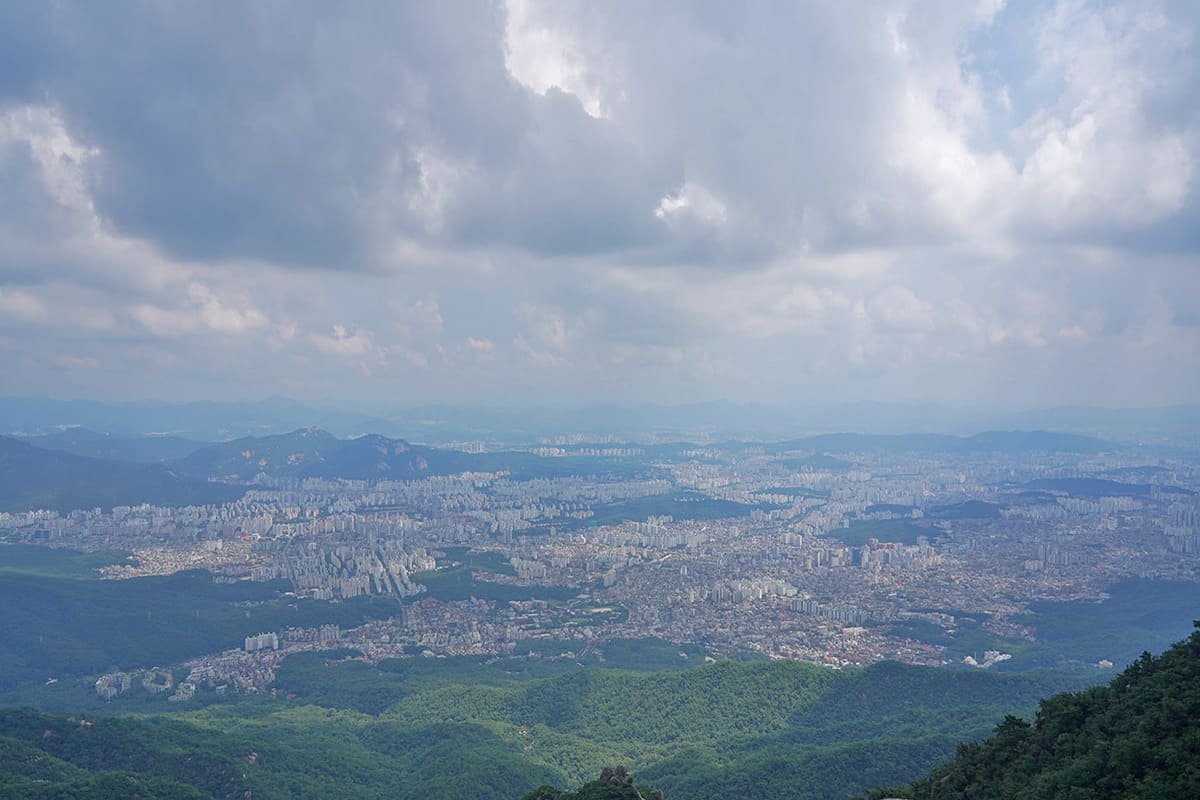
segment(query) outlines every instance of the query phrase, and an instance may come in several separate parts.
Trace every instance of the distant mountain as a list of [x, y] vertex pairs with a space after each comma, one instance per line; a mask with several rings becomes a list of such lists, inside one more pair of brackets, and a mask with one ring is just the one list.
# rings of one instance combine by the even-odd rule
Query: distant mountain
[[24, 438], [25, 442], [44, 449], [56, 450], [87, 457], [142, 463], [164, 463], [181, 458], [210, 443], [167, 435], [146, 435], [124, 436], [101, 433], [85, 428], [70, 428], [61, 432]]
[[979, 430], [1042, 429], [1080, 433], [1177, 449], [1181, 446], [1200, 447], [1200, 406], [1131, 409], [1061, 408], [1016, 412], [922, 404], [863, 402], [818, 406], [749, 404], [720, 401], [666, 405], [644, 404], [543, 407], [495, 407], [438, 405], [382, 410], [375, 415], [309, 406], [281, 396], [253, 402], [123, 403], [24, 397], [0, 397], [0, 433], [51, 434], [71, 425], [118, 435], [166, 434], [209, 441], [283, 433], [312, 425], [344, 437], [370, 432], [408, 437], [429, 443], [480, 439], [518, 443], [565, 434], [597, 438], [717, 440], [729, 438], [767, 440], [838, 431], [880, 434], [901, 432], [965, 435]]
[[902, 789], [872, 792], [867, 798], [935, 798], [939, 800], [1006, 800], [1010, 798], [1076, 798], [1080, 800], [1145, 800], [1200, 796], [1200, 635], [1200, 630], [1155, 658], [1147, 652], [1110, 683], [1075, 694], [1061, 694], [1043, 701], [1032, 724], [1009, 715], [986, 742], [960, 746], [956, 757], [924, 779]]
[[966, 452], [982, 453], [995, 452], [1054, 452], [1084, 454], [1092, 454], [1123, 449], [1119, 444], [1090, 436], [1041, 430], [1031, 431], [990, 431], [977, 434], [964, 438], [961, 449]]
[[1176, 406], [1118, 409], [1106, 409], [1076, 406], [1034, 410], [1005, 415], [1006, 425], [1014, 427], [1047, 428], [1097, 434], [1104, 436], [1134, 437], [1150, 442], [1182, 436], [1191, 438], [1195, 445], [1195, 438], [1200, 432], [1200, 405], [1181, 405]]
[[342, 441], [326, 431], [314, 428], [305, 428], [287, 434], [244, 438], [202, 448], [177, 462], [175, 467], [183, 473], [198, 477], [214, 477], [248, 482], [261, 473], [274, 477], [306, 477], [403, 480], [467, 470], [467, 454], [410, 445], [402, 440], [370, 435]]
[[316, 478], [341, 478], [361, 480], [406, 480], [471, 471], [490, 472], [505, 470], [522, 477], [580, 475], [620, 472], [627, 475], [642, 470], [642, 466], [588, 457], [540, 457], [530, 453], [513, 451], [477, 454], [421, 446], [375, 434], [349, 439], [339, 439], [320, 429], [306, 428], [286, 434], [243, 438], [201, 449], [173, 464], [181, 473], [197, 477], [247, 481], [262, 473], [271, 477]]
[[1122, 445], [1089, 436], [1043, 431], [989, 431], [965, 437], [940, 434], [901, 434], [897, 435], [848, 433], [825, 434], [786, 441], [767, 446], [767, 452], [778, 453], [799, 450], [842, 453], [872, 451], [930, 453], [966, 453], [977, 454], [998, 453], [1053, 452], [1088, 454], [1120, 450]]
[[956, 407], [928, 404], [861, 402], [816, 406], [749, 404], [718, 401], [669, 405], [637, 404], [558, 408], [488, 408], [439, 405], [399, 410], [388, 415], [396, 426], [426, 441], [496, 436], [510, 441], [528, 441], [537, 437], [565, 433], [624, 436], [654, 434], [659, 437], [779, 439], [804, 434], [843, 431], [884, 434], [902, 432], [966, 435], [981, 430], [1055, 430], [1173, 447], [1200, 445], [1200, 405], [1128, 409], [1070, 407], [1017, 411]]
[[134, 464], [77, 456], [69, 453], [42, 449], [9, 437], [0, 436], [0, 511], [16, 511], [44, 509], [66, 512], [74, 509], [131, 505], [146, 503], [175, 506], [227, 502], [243, 495], [244, 489], [184, 477], [161, 465]]

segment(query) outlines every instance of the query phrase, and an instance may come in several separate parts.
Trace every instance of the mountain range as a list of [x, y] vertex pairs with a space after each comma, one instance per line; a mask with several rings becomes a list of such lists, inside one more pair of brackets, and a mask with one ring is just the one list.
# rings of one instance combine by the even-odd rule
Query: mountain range
[[[567, 446], [557, 457], [516, 450], [475, 453], [416, 444], [375, 433], [344, 439], [316, 427], [305, 427], [288, 433], [245, 437], [214, 444], [179, 437], [105, 434], [79, 428], [20, 439], [0, 436], [0, 509], [13, 511], [40, 508], [61, 510], [135, 504], [176, 505], [220, 502], [240, 496], [245, 490], [224, 484], [253, 482], [257, 477], [374, 480], [408, 480], [461, 473], [506, 471], [517, 478], [608, 475], [634, 476], [655, 473], [661, 463], [691, 457], [689, 444], [649, 445], [640, 454], [617, 458], [585, 454]], [[847, 469], [853, 463], [827, 454], [849, 454], [873, 451], [966, 454], [1053, 452], [1088, 454], [1121, 450], [1122, 445], [1088, 436], [1041, 431], [993, 431], [962, 437], [943, 434], [824, 434], [765, 445], [733, 440], [715, 446], [730, 452], [745, 451], [781, 455], [800, 451], [810, 455], [780, 461], [792, 468]]]
[[0, 436], [0, 511], [43, 509], [65, 512], [73, 509], [145, 504], [172, 506], [226, 502], [240, 497], [246, 489], [228, 484], [252, 482], [260, 474], [275, 478], [312, 478], [366, 480], [408, 480], [473, 471], [488, 472], [506, 471], [519, 478], [610, 474], [630, 475], [645, 471], [645, 464], [581, 456], [547, 457], [520, 451], [473, 453], [423, 446], [375, 434], [342, 440], [318, 428], [305, 428], [285, 434], [242, 438], [214, 445], [173, 437], [108, 436], [80, 429], [24, 439]]
[[506, 470], [518, 477], [538, 477], [638, 472], [640, 465], [581, 456], [545, 457], [522, 451], [471, 453], [412, 444], [404, 440], [371, 434], [348, 439], [338, 439], [330, 433], [316, 428], [305, 428], [285, 434], [243, 438], [201, 448], [173, 464], [182, 474], [222, 480], [249, 481], [261, 473], [273, 478], [341, 478], [359, 480], [407, 480], [472, 471], [491, 472]]
[[277, 434], [313, 425], [345, 437], [370, 432], [431, 442], [481, 438], [515, 443], [564, 434], [634, 436], [718, 440], [722, 438], [780, 439], [838, 431], [964, 434], [991, 429], [1042, 429], [1085, 434], [1126, 441], [1176, 445], [1185, 441], [1195, 447], [1200, 439], [1200, 406], [1124, 409], [1069, 407], [1017, 411], [876, 402], [864, 402], [818, 406], [744, 404], [725, 402], [705, 402], [675, 405], [634, 404], [563, 407], [488, 408], [439, 405], [390, 409], [367, 413], [312, 406], [279, 397], [253, 402], [123, 403], [29, 397], [0, 397], [0, 431], [28, 435], [50, 434], [74, 426], [121, 435], [165, 434], [210, 441], [253, 435]]

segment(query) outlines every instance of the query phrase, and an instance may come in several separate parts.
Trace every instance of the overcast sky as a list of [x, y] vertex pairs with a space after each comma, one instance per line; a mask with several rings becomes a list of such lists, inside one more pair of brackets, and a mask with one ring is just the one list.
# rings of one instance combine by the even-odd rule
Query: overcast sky
[[1148, 405], [1200, 401], [1200, 145], [1199, 3], [988, 0], [740, 3], [596, 2], [421, 3], [57, 2], [0, 3], [0, 393], [119, 399], [251, 399], [277, 394], [340, 405], [731, 400], [814, 403], [866, 399], [1000, 405]]

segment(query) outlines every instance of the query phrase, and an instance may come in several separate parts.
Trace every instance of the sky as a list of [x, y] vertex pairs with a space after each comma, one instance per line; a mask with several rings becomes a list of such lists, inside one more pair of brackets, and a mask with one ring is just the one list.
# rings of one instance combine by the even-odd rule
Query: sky
[[864, 400], [1025, 407], [1056, 405], [1139, 406], [1200, 402], [1200, 3], [1159, 1], [598, 2], [74, 2], [0, 3], [0, 394], [124, 400], [254, 399], [274, 395], [346, 406], [732, 401], [809, 404]]

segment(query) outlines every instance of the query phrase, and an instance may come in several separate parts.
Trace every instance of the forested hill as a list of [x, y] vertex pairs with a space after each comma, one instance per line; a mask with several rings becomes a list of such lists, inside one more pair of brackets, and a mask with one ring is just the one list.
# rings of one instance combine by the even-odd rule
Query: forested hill
[[[533, 791], [548, 800], [654, 800], [660, 788], [668, 800], [710, 800], [721, 797], [785, 800], [848, 798], [873, 786], [909, 781], [953, 755], [955, 743], [984, 736], [1005, 713], [1023, 713], [1056, 690], [1079, 687], [1087, 676], [1044, 674], [1009, 675], [886, 664], [836, 671], [805, 663], [726, 660], [685, 669], [635, 672], [612, 668], [579, 668], [574, 661], [540, 663], [465, 657], [388, 659], [368, 665], [348, 650], [300, 653], [282, 662], [269, 695], [230, 696], [204, 707], [123, 696], [85, 716], [0, 709], [0, 800], [66, 798], [252, 797], [256, 800], [426, 800], [430, 798], [516, 800]], [[593, 780], [602, 765], [628, 765], [638, 780], [633, 782]], [[142, 794], [104, 793], [124, 781]], [[143, 714], [115, 716], [126, 708]], [[270, 608], [255, 607], [255, 620]]]
[[234, 481], [249, 481], [262, 474], [277, 478], [343, 478], [361, 480], [408, 480], [473, 471], [488, 472], [505, 470], [517, 477], [575, 476], [602, 473], [637, 474], [645, 469], [642, 464], [584, 457], [542, 457], [529, 452], [511, 451], [472, 453], [423, 446], [374, 434], [339, 440], [328, 432], [315, 428], [305, 428], [286, 434], [244, 438], [203, 447], [171, 465], [182, 474], [200, 478]]
[[184, 476], [159, 464], [127, 463], [80, 456], [60, 451], [43, 449], [9, 437], [0, 436], [0, 511], [12, 512], [36, 509], [48, 509], [64, 513], [73, 509], [110, 508], [119, 505], [137, 505], [143, 503], [168, 506], [179, 506], [229, 502], [242, 496], [246, 489]]
[[1109, 684], [1072, 694], [1061, 694], [1043, 701], [1032, 725], [1010, 715], [986, 742], [960, 746], [955, 758], [907, 788], [870, 792], [867, 800], [879, 800], [884, 797], [989, 800], [1110, 800], [1163, 800], [1200, 797], [1200, 630], [1157, 657], [1145, 654]]

